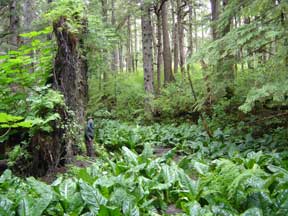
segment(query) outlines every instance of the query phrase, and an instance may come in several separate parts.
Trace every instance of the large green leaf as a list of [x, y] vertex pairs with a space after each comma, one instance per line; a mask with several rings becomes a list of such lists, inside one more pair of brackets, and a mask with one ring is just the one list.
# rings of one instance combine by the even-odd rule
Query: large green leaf
[[69, 178], [70, 179], [66, 179], [60, 184], [59, 189], [60, 194], [63, 198], [68, 199], [72, 196], [74, 195], [77, 190], [77, 185], [75, 181], [73, 179]]
[[19, 216], [41, 216], [42, 212], [40, 212], [40, 215], [38, 211], [37, 213], [39, 214], [35, 214], [33, 206], [34, 206], [35, 203], [36, 205], [36, 200], [35, 200], [32, 198], [28, 196], [27, 197], [23, 197], [20, 201], [19, 203], [18, 212]]
[[179, 170], [178, 172], [179, 180], [181, 184], [181, 185], [184, 189], [188, 191], [190, 199], [196, 199], [197, 196], [199, 191], [199, 182], [198, 180], [194, 180], [189, 177], [183, 170]]
[[82, 198], [80, 192], [77, 192], [77, 184], [74, 180], [70, 178], [65, 180], [60, 184], [59, 189], [63, 206], [66, 213], [78, 215], [80, 214], [84, 207]]
[[14, 216], [15, 214], [13, 203], [13, 202], [4, 196], [1, 196], [0, 194], [0, 215], [5, 216]]
[[101, 205], [105, 205], [107, 203], [107, 199], [101, 194], [99, 190], [90, 186], [86, 183], [81, 180], [80, 179], [79, 184], [81, 191], [80, 190], [82, 198], [84, 201], [88, 206], [93, 213], [98, 214], [98, 212], [100, 208]]
[[126, 200], [123, 203], [122, 211], [123, 209], [123, 214], [127, 216], [140, 216], [140, 212], [138, 207], [137, 207], [133, 201], [134, 200], [128, 200], [130, 199]]
[[137, 165], [138, 163], [138, 156], [126, 147], [124, 146], [123, 145], [122, 150], [123, 154], [125, 158], [127, 161], [128, 162], [129, 162], [134, 165]]
[[18, 212], [20, 216], [41, 216], [42, 214], [49, 205], [51, 202], [53, 198], [53, 192], [50, 186], [38, 181], [33, 178], [29, 178], [28, 177], [27, 182], [38, 196], [38, 197], [35, 198], [30, 195], [27, 195], [23, 197], [20, 201], [18, 209]]
[[261, 209], [257, 208], [251, 208], [245, 211], [245, 212], [240, 215], [242, 216], [263, 216], [263, 213]]

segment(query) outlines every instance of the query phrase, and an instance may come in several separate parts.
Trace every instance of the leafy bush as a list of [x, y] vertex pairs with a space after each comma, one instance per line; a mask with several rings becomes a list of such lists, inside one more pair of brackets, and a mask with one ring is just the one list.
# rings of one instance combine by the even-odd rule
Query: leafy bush
[[26, 149], [19, 145], [15, 145], [17, 146], [14, 146], [12, 150], [8, 153], [8, 165], [9, 167], [13, 167], [17, 161], [22, 159], [25, 160], [29, 159], [30, 155]]

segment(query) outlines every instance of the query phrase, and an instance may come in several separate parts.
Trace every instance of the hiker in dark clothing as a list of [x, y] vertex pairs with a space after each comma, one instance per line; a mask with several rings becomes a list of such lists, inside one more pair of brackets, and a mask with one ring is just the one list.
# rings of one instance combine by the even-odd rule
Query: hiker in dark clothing
[[93, 118], [90, 116], [88, 119], [87, 124], [85, 130], [85, 141], [87, 153], [87, 156], [91, 157], [95, 156], [95, 154], [93, 148], [94, 131], [94, 125]]

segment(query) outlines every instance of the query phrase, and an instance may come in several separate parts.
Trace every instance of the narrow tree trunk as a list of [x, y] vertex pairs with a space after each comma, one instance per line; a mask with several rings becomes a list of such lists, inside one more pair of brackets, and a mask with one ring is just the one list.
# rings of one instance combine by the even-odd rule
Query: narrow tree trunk
[[[102, 13], [102, 20], [105, 25], [109, 24], [108, 23], [108, 0], [101, 0], [101, 4], [102, 8], [101, 7]], [[107, 88], [108, 76], [108, 72], [107, 74], [108, 66], [107, 69], [102, 71], [103, 75], [103, 90], [104, 94], [106, 94]], [[107, 52], [103, 52], [105, 53], [102, 53], [103, 60], [108, 64], [109, 53]], [[101, 79], [102, 81], [102, 77], [101, 75]]]
[[18, 32], [20, 23], [20, 19], [18, 14], [17, 11], [17, 1], [15, 0], [11, 0], [9, 4], [10, 20], [9, 28], [10, 34], [11, 35], [9, 39], [9, 44], [13, 46], [15, 48], [17, 48], [19, 44], [18, 36]]
[[30, 31], [31, 29], [31, 25], [33, 21], [34, 21], [36, 17], [35, 16], [35, 1], [33, 0], [25, 0], [23, 3], [23, 27], [24, 31]]
[[131, 67], [133, 72], [135, 72], [135, 68], [134, 55], [134, 45], [133, 40], [134, 36], [133, 38], [132, 22], [131, 23], [132, 15], [130, 18], [130, 54], [131, 56], [130, 61]]
[[135, 69], [137, 72], [138, 68], [138, 35], [137, 26], [138, 28], [137, 23], [137, 18], [135, 15], [134, 20], [134, 38], [135, 36], [134, 41], [135, 39], [134, 43], [135, 41], [134, 49], [135, 49], [134, 53]]
[[184, 68], [185, 62], [184, 43], [184, 32], [183, 23], [182, 23], [184, 16], [183, 18], [181, 0], [177, 0], [177, 19], [178, 29], [179, 45], [180, 63], [181, 75], [182, 73], [182, 79], [184, 79], [185, 67]]
[[189, 43], [188, 48], [188, 53], [189, 59], [193, 54], [193, 7], [191, 2], [189, 2], [189, 30], [188, 45]]
[[215, 40], [216, 40], [218, 36], [217, 31], [217, 27], [215, 23], [218, 19], [219, 15], [219, 1], [217, 0], [210, 0], [211, 6], [211, 17], [212, 23], [211, 27], [212, 39]]
[[172, 25], [173, 33], [172, 31], [173, 43], [173, 63], [174, 69], [173, 67], [174, 74], [178, 72], [179, 60], [179, 49], [178, 43], [179, 45], [178, 32], [177, 28], [178, 30], [177, 24], [175, 20], [175, 0], [171, 0], [171, 4], [172, 20]]
[[120, 72], [123, 72], [124, 70], [123, 55], [123, 47], [120, 43], [119, 45], [119, 66]]
[[153, 22], [153, 18], [151, 21], [152, 22], [152, 26], [153, 30], [152, 29], [153, 45], [153, 57], [154, 55], [153, 62], [153, 66], [157, 65], [157, 59], [156, 57], [158, 56], [157, 51], [158, 51], [157, 48], [157, 19], [155, 24], [155, 22]]
[[194, 42], [195, 46], [195, 49], [197, 52], [198, 48], [198, 30], [197, 15], [196, 9], [194, 6], [193, 10], [194, 16], [194, 24], [195, 22], [194, 27], [195, 35], [194, 40], [195, 38], [195, 44]]
[[[114, 73], [117, 73], [119, 65], [119, 61], [118, 61], [119, 59], [118, 54], [119, 56], [117, 46], [115, 46], [112, 52], [112, 57], [111, 68]], [[115, 11], [115, 0], [111, 0], [112, 13], [111, 22], [112, 26], [114, 26], [114, 28], [116, 24]]]
[[129, 14], [127, 21], [127, 34], [126, 51], [126, 60], [127, 72], [131, 72], [132, 70], [132, 63], [131, 46], [131, 17]]
[[144, 83], [145, 91], [148, 93], [152, 94], [154, 93], [153, 74], [153, 53], [152, 49], [153, 37], [153, 30], [152, 26], [150, 8], [150, 4], [144, 3], [144, 1], [142, 0], [142, 14], [141, 18], [142, 28], [142, 37], [143, 55], [143, 59], [144, 79]]
[[164, 83], [165, 85], [172, 81], [176, 80], [175, 79], [172, 72], [172, 60], [170, 47], [170, 43], [168, 27], [167, 8], [167, 2], [165, 2], [162, 7], [161, 13], [162, 17], [162, 22], [163, 40], [163, 51], [164, 69]]
[[161, 82], [161, 69], [163, 56], [162, 55], [162, 36], [161, 19], [161, 14], [159, 13], [156, 14], [157, 18], [157, 51], [158, 49], [157, 54], [157, 94], [160, 94]]

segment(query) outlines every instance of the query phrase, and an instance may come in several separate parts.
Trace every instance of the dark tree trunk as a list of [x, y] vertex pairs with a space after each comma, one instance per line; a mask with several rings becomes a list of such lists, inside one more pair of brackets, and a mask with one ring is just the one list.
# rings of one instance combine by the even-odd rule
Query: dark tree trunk
[[9, 4], [10, 20], [9, 28], [10, 34], [11, 35], [9, 41], [10, 45], [11, 45], [15, 48], [17, 48], [19, 44], [18, 37], [18, 32], [20, 23], [20, 19], [18, 14], [17, 13], [17, 1], [15, 0], [11, 0]]
[[87, 64], [86, 60], [82, 57], [83, 55], [77, 48], [81, 47], [83, 44], [80, 38], [76, 35], [72, 33], [67, 29], [65, 17], [61, 17], [59, 21], [55, 22], [53, 27], [57, 42], [58, 46], [58, 49], [55, 61], [54, 70], [54, 80], [53, 87], [61, 91], [64, 95], [65, 101], [69, 108], [75, 112], [77, 119], [80, 123], [84, 123], [85, 119], [85, 111], [88, 98], [87, 70]]
[[218, 19], [219, 15], [219, 4], [218, 0], [210, 0], [211, 4], [211, 16], [212, 24], [211, 28], [212, 36], [213, 40], [216, 40], [218, 36], [217, 33], [217, 27], [215, 23]]

